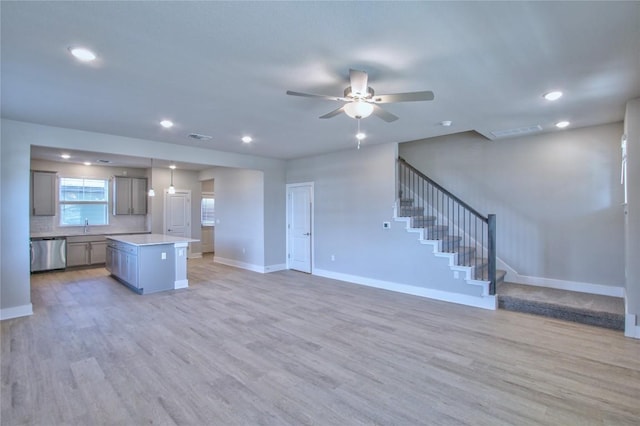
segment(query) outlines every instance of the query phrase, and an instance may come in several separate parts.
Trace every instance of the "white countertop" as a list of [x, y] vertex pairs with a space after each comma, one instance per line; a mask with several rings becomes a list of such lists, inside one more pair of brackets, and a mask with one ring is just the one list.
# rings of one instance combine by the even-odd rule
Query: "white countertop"
[[136, 234], [132, 235], [107, 235], [106, 238], [112, 240], [138, 246], [158, 245], [182, 243], [196, 242], [200, 240], [189, 238], [172, 236], [161, 234]]
[[73, 230], [63, 230], [44, 232], [30, 232], [30, 238], [57, 237], [74, 237], [81, 236], [85, 237], [98, 236], [104, 236], [108, 235], [112, 236], [119, 235], [146, 234], [149, 231], [136, 231], [122, 232], [120, 233], [116, 231], [111, 233], [102, 231], [101, 233], [99, 229], [97, 229], [87, 233], [80, 231], [72, 229]]

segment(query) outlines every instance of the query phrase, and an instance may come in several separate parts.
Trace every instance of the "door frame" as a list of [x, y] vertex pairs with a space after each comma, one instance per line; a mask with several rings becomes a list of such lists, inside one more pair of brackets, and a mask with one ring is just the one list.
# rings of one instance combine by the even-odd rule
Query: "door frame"
[[315, 231], [314, 221], [315, 217], [314, 211], [315, 207], [314, 190], [314, 182], [302, 182], [296, 183], [286, 184], [286, 225], [285, 229], [286, 235], [286, 270], [290, 269], [289, 249], [290, 233], [290, 219], [291, 203], [289, 195], [290, 188], [301, 187], [310, 187], [310, 199], [311, 203], [310, 216], [310, 226], [311, 230], [310, 241], [310, 248], [309, 252], [311, 269], [310, 274], [313, 275], [315, 268], [314, 243]]
[[[188, 233], [187, 237], [191, 239], [193, 230], [192, 227], [192, 191], [188, 190], [176, 189], [174, 194], [168, 194], [168, 188], [164, 188], [163, 213], [163, 226], [162, 233], [166, 235], [167, 225], [167, 207], [169, 196], [177, 194], [185, 194], [188, 198], [188, 222], [187, 229]], [[191, 243], [188, 246], [188, 257], [191, 257]]]

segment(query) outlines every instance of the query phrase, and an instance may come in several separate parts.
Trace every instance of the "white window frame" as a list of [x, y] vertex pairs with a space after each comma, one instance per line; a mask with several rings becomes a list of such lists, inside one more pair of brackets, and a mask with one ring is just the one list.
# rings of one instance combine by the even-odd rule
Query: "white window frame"
[[[213, 192], [202, 192], [201, 196], [200, 211], [201, 226], [215, 226], [215, 197]], [[212, 216], [210, 220], [205, 221], [204, 216], [205, 216], [204, 205], [204, 200], [213, 200], [214, 205], [212, 210]]]
[[[104, 205], [106, 214], [105, 215], [105, 223], [88, 223], [92, 226], [104, 226], [109, 224], [109, 193], [110, 179], [107, 178], [95, 177], [62, 176], [58, 180], [58, 186], [57, 190], [58, 194], [58, 211], [60, 219], [59, 224], [61, 227], [76, 226], [83, 226], [85, 225], [84, 221], [78, 224], [75, 223], [71, 224], [64, 223], [65, 215], [63, 214], [64, 206], [69, 205]], [[105, 185], [105, 201], [92, 201], [76, 200], [74, 201], [64, 200], [62, 195], [63, 181], [66, 179], [74, 179], [83, 181], [83, 187], [85, 187], [85, 180], [103, 181]]]

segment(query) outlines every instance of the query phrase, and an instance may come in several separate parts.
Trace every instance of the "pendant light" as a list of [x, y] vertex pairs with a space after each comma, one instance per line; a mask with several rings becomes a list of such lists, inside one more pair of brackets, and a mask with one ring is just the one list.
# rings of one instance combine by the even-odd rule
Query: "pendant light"
[[171, 173], [171, 181], [170, 186], [168, 189], [168, 194], [175, 194], [176, 191], [174, 186], [173, 183], [173, 170], [177, 167], [174, 165], [170, 165]]
[[[153, 197], [155, 196], [155, 192], [152, 185], [151, 184], [150, 190], [149, 188], [148, 195], [149, 197]], [[151, 157], [151, 176], [153, 173], [153, 160]]]

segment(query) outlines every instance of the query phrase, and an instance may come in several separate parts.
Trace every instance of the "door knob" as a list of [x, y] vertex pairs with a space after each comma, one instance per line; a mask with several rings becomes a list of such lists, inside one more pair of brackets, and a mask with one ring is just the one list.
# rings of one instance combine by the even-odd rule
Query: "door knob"
[[309, 232], [304, 234], [305, 236], [309, 236], [312, 234]]

